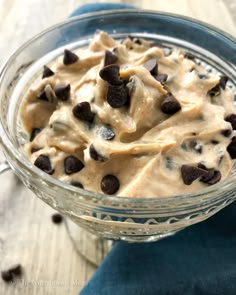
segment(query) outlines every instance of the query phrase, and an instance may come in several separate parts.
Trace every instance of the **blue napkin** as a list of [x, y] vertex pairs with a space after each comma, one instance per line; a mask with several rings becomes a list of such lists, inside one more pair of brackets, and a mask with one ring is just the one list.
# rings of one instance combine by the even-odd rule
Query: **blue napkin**
[[[81, 292], [80, 295], [236, 295], [236, 202], [229, 206], [211, 218], [206, 221], [190, 227], [172, 237], [154, 243], [138, 244], [131, 244], [119, 242], [114, 246], [88, 283]], [[90, 4], [84, 5], [71, 14], [73, 16], [88, 12], [118, 8], [127, 8], [129, 5], [102, 3], [100, 4]]]
[[175, 236], [164, 239], [154, 243], [136, 244], [131, 244], [119, 242], [114, 246], [88, 283], [81, 292], [80, 295], [236, 295], [236, 202], [229, 206], [206, 221], [190, 227], [176, 234]]

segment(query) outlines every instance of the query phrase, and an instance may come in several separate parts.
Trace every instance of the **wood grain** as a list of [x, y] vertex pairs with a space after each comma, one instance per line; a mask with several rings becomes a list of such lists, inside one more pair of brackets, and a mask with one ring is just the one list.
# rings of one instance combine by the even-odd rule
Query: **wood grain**
[[[23, 186], [10, 170], [0, 177], [0, 271], [10, 265], [20, 261], [24, 268], [24, 276], [13, 285], [9, 285], [0, 280], [0, 295], [35, 295], [52, 295], [77, 294], [96, 269], [77, 254], [63, 224], [55, 226], [50, 220], [53, 210], [35, 197], [32, 193]], [[44, 0], [10, 0], [0, 0], [0, 65], [15, 49], [32, 36], [51, 25], [66, 18], [79, 4], [92, 2], [93, 1], [59, 0], [50, 1]], [[236, 3], [232, 0], [197, 0], [174, 0], [170, 1], [162, 0], [143, 0], [119, 1], [131, 4], [144, 8], [174, 13], [196, 18], [216, 26], [235, 36], [236, 32], [235, 18], [236, 12], [232, 9]], [[109, 2], [119, 2], [117, 1], [105, 1]]]

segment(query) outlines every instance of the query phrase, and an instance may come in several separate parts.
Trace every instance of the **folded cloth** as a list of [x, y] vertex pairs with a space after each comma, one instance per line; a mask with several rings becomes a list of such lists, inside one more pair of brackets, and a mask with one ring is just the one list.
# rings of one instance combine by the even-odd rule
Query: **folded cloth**
[[79, 295], [236, 295], [236, 224], [235, 220], [236, 212], [236, 204], [235, 202], [206, 221], [192, 226], [178, 233], [172, 237], [167, 238], [154, 243], [132, 244], [119, 242], [112, 249], [88, 283]]
[[[236, 203], [229, 206], [211, 218], [206, 221], [190, 227], [180, 232], [174, 236], [154, 243], [132, 244], [120, 242], [115, 245], [87, 284], [82, 290], [80, 295], [236, 295]], [[131, 6], [121, 4], [98, 3], [94, 4], [87, 4], [82, 6], [70, 15], [73, 16], [84, 13], [102, 10], [107, 10], [116, 8], [131, 8]]]

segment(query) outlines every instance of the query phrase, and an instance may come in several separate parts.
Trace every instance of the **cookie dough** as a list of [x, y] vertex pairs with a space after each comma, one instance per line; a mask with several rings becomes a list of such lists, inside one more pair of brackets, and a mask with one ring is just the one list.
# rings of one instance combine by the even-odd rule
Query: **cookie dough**
[[42, 69], [42, 75], [35, 82], [26, 94], [21, 107], [21, 118], [25, 129], [29, 136], [29, 141], [24, 147], [24, 151], [35, 166], [47, 173], [60, 180], [90, 191], [132, 197], [163, 197], [194, 192], [214, 184], [228, 176], [231, 170], [233, 161], [236, 156], [236, 139], [233, 131], [236, 127], [236, 110], [233, 103], [233, 93], [227, 86], [227, 77], [210, 73], [197, 64], [195, 56], [189, 52], [184, 52], [177, 48], [164, 48], [159, 44], [143, 39], [130, 36], [121, 41], [114, 40], [106, 33], [101, 31], [96, 33], [88, 48], [83, 48], [73, 52], [65, 48], [64, 55]]

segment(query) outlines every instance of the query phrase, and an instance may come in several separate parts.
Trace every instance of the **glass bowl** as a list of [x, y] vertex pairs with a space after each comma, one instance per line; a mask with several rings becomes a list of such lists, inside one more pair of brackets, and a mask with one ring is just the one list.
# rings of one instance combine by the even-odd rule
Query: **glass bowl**
[[47, 63], [63, 53], [64, 48], [75, 49], [87, 44], [97, 29], [104, 30], [117, 39], [123, 38], [129, 34], [161, 42], [163, 47], [178, 46], [193, 53], [196, 57], [197, 62], [205, 66], [207, 70], [227, 75], [229, 79], [228, 85], [236, 94], [236, 43], [233, 38], [215, 28], [194, 20], [174, 15], [142, 10], [114, 10], [103, 12], [93, 13], [73, 18], [52, 27], [33, 38], [16, 51], [9, 59], [3, 68], [0, 75], [0, 126], [1, 142], [4, 153], [11, 167], [27, 187], [31, 189], [38, 197], [88, 231], [109, 239], [137, 242], [155, 241], [161, 238], [168, 236], [193, 224], [203, 221], [235, 200], [236, 176], [236, 165], [234, 165], [231, 173], [227, 179], [215, 185], [202, 190], [196, 193], [160, 198], [133, 198], [110, 196], [77, 188], [57, 180], [36, 168], [19, 149], [25, 141], [25, 135], [19, 119], [18, 112], [24, 90], [29, 87], [31, 79], [41, 70], [43, 64]]

